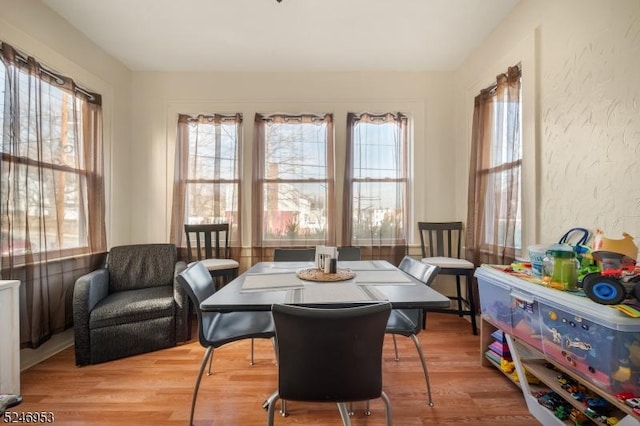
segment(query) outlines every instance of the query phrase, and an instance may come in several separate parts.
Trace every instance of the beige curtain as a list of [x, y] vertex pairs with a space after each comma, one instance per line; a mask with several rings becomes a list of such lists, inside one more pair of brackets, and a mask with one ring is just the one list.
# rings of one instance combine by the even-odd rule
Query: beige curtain
[[359, 114], [349, 113], [347, 117], [347, 141], [344, 180], [341, 246], [360, 246], [364, 258], [385, 259], [397, 265], [407, 252], [406, 227], [409, 213], [407, 152], [408, 146], [408, 118], [402, 113], [373, 114], [365, 113]]
[[231, 252], [231, 258], [239, 259], [241, 246], [240, 214], [241, 210], [240, 195], [241, 134], [242, 114], [224, 115], [219, 114], [191, 116], [182, 114], [178, 116], [173, 189], [173, 198], [170, 241], [178, 247], [182, 258], [186, 258], [186, 245], [184, 223], [229, 223]]
[[2, 42], [0, 73], [5, 95], [0, 104], [0, 126], [2, 130], [0, 172], [0, 223], [1, 279], [19, 279], [21, 283], [21, 346], [36, 347], [55, 333], [72, 326], [73, 318], [72, 304], [73, 288], [76, 278], [99, 265], [106, 249], [101, 96], [78, 87], [72, 79], [58, 75], [41, 64], [34, 58], [22, 53]]
[[522, 152], [520, 130], [520, 115], [521, 69], [518, 65], [509, 68], [507, 73], [497, 76], [496, 84], [483, 90], [475, 99], [473, 120], [468, 200], [468, 211], [466, 237], [466, 258], [478, 265], [484, 263], [509, 264], [514, 260], [519, 246], [521, 179]]
[[313, 247], [317, 245], [335, 245], [334, 202], [334, 171], [333, 118], [331, 114], [320, 115], [312, 114], [291, 115], [285, 114], [255, 114], [252, 196], [253, 261], [271, 260], [273, 247]]

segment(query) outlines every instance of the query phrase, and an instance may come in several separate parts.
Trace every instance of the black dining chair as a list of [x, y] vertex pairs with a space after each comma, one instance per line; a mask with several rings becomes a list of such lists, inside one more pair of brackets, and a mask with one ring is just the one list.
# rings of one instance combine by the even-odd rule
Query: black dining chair
[[[385, 332], [392, 335], [393, 339], [395, 357], [395, 361], [399, 361], [396, 339], [396, 335], [399, 335], [411, 338], [417, 350], [421, 362], [426, 383], [428, 400], [430, 406], [434, 406], [431, 390], [426, 360], [417, 335], [424, 326], [426, 319], [422, 309], [392, 309]], [[413, 277], [429, 287], [438, 273], [439, 267], [421, 262], [406, 255], [402, 260], [398, 268], [405, 273]]]
[[315, 261], [315, 248], [274, 248], [273, 260], [274, 262], [297, 261], [301, 262], [304, 261]]
[[360, 247], [338, 247], [338, 261], [361, 261], [361, 251]]
[[279, 398], [289, 401], [324, 402], [337, 403], [344, 426], [351, 425], [346, 403], [381, 398], [385, 402], [387, 426], [392, 424], [392, 408], [388, 397], [382, 389], [382, 351], [385, 330], [391, 307], [391, 303], [384, 302], [356, 307], [328, 309], [275, 304], [272, 308], [278, 348], [278, 389], [267, 400], [264, 405], [268, 410], [268, 426], [274, 425], [275, 404]]
[[[461, 316], [460, 317], [469, 315], [473, 334], [477, 336], [476, 309], [474, 298], [473, 279], [475, 264], [461, 257], [463, 222], [418, 222], [423, 262], [440, 267], [439, 275], [451, 275], [455, 277], [456, 287], [456, 295], [448, 297], [456, 303], [456, 308], [433, 309], [432, 312], [451, 313]], [[462, 291], [460, 277], [465, 277], [466, 291]]]
[[195, 262], [177, 276], [177, 280], [188, 294], [194, 306], [198, 321], [198, 335], [200, 344], [206, 348], [198, 373], [193, 393], [189, 424], [193, 425], [194, 414], [198, 391], [206, 363], [209, 361], [209, 371], [207, 375], [211, 375], [211, 367], [214, 349], [231, 342], [247, 339], [251, 339], [251, 361], [253, 365], [253, 338], [272, 338], [276, 335], [272, 317], [270, 311], [221, 313], [215, 312], [203, 312], [200, 308], [201, 302], [213, 294], [216, 290], [211, 276], [203, 262]]
[[228, 223], [222, 223], [218, 224], [185, 224], [184, 227], [186, 237], [188, 262], [198, 261], [202, 261], [213, 278], [217, 288], [219, 288], [234, 279], [238, 275], [239, 263], [230, 257], [230, 232]]

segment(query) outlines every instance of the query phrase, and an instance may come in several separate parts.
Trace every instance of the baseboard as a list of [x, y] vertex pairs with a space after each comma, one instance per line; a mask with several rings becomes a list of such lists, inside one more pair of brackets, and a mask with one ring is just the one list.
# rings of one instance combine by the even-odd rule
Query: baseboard
[[24, 349], [20, 350], [20, 369], [23, 371], [41, 362], [74, 344], [74, 334], [72, 328], [61, 333], [55, 334], [46, 342], [36, 349]]

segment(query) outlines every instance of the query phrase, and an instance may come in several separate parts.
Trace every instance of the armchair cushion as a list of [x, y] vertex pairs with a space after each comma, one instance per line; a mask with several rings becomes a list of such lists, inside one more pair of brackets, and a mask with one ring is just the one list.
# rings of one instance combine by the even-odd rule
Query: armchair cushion
[[161, 287], [153, 287], [136, 290], [124, 291], [111, 294], [101, 301], [91, 312], [89, 323], [91, 329], [112, 326], [165, 317], [172, 317], [174, 312], [173, 287], [163, 286]]
[[173, 244], [140, 244], [114, 247], [109, 252], [107, 258], [107, 267], [110, 276], [109, 287], [110, 294], [119, 291], [145, 288], [159, 286], [173, 286], [174, 272], [177, 256], [177, 250]]

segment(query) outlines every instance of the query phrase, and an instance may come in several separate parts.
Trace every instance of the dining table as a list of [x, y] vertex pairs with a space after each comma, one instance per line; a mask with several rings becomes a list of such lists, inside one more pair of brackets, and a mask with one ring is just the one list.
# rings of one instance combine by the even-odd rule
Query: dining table
[[338, 261], [336, 274], [324, 274], [315, 267], [315, 262], [261, 262], [257, 263], [202, 302], [200, 307], [202, 311], [226, 312], [247, 311], [269, 311], [274, 304], [293, 304], [302, 306], [339, 308], [387, 301], [391, 303], [393, 309], [408, 309], [413, 308], [424, 309], [448, 307], [450, 302], [448, 298], [387, 261], [381, 260], [362, 260], [360, 261]]

